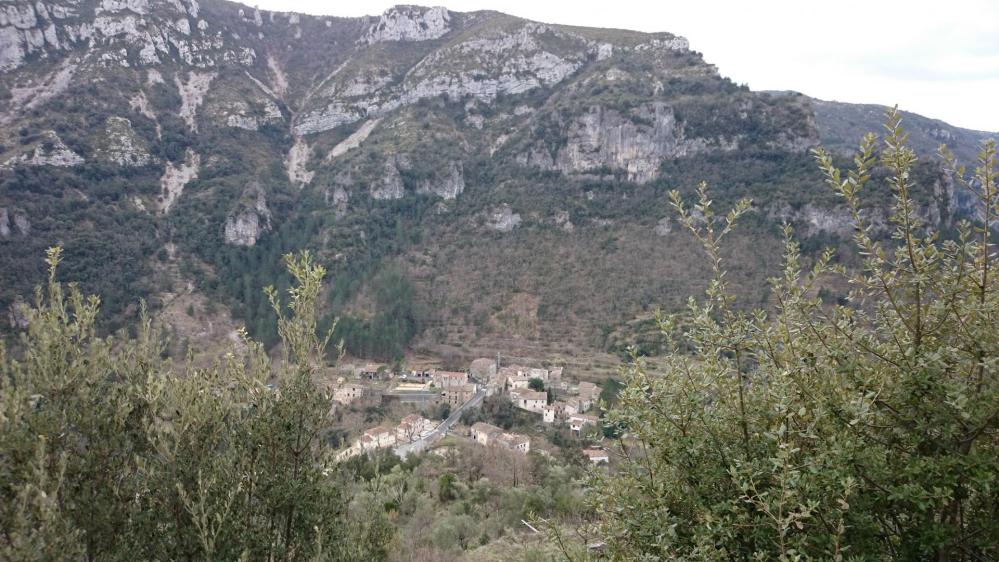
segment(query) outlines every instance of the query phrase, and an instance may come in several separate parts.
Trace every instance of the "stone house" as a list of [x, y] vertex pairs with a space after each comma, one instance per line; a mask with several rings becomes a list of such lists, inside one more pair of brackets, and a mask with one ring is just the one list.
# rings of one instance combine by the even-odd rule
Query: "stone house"
[[556, 401], [551, 404], [543, 406], [542, 411], [543, 417], [542, 421], [545, 423], [556, 423], [564, 420], [566, 415], [565, 406], [566, 406], [565, 402]]
[[587, 425], [597, 426], [599, 423], [599, 419], [591, 415], [581, 414], [568, 415], [568, 421], [570, 430], [578, 436]]
[[432, 377], [432, 371], [426, 370], [414, 369], [400, 375], [400, 378], [408, 382], [416, 382], [418, 383], [430, 381]]
[[387, 373], [387, 368], [385, 365], [376, 363], [371, 363], [361, 367], [358, 371], [358, 377], [362, 379], [371, 380], [376, 380], [381, 378]]
[[601, 388], [593, 383], [584, 381], [579, 383], [576, 393], [580, 400], [589, 404], [586, 409], [589, 409], [590, 405], [598, 401], [601, 390]]
[[609, 463], [609, 455], [606, 450], [591, 448], [583, 449], [583, 454], [588, 458], [590, 462], [594, 464]]
[[353, 383], [348, 383], [342, 385], [334, 390], [333, 395], [333, 400], [344, 405], [349, 405], [355, 400], [362, 398], [368, 393], [368, 387], [364, 385]]
[[396, 442], [396, 429], [385, 425], [365, 430], [360, 439], [360, 446], [363, 451], [370, 451], [381, 448], [393, 446]]
[[452, 407], [458, 407], [473, 397], [477, 390], [477, 385], [473, 383], [468, 383], [463, 385], [454, 387], [449, 387], [445, 388], [440, 391], [440, 402], [448, 405]]
[[495, 438], [496, 444], [500, 447], [510, 450], [526, 454], [530, 451], [530, 439], [526, 436], [519, 434], [507, 432], [503, 432]]
[[508, 379], [511, 377], [515, 377], [521, 375], [524, 369], [520, 366], [512, 365], [500, 368], [497, 372], [494, 378], [495, 384], [496, 387], [501, 389], [505, 392], [509, 390], [507, 384]]
[[531, 377], [520, 374], [507, 376], [504, 389], [507, 393], [517, 389], [528, 389], [530, 384]]
[[549, 372], [547, 369], [539, 368], [529, 368], [522, 374], [530, 378], [537, 378], [545, 382], [549, 382]]
[[489, 447], [498, 447], [523, 453], [529, 452], [530, 448], [530, 442], [529, 438], [523, 435], [505, 431], [500, 428], [490, 424], [482, 422], [476, 422], [471, 428], [470, 435], [475, 442], [481, 445]]
[[459, 387], [468, 384], [468, 374], [464, 372], [434, 371], [431, 377], [431, 382], [438, 388], [447, 389], [445, 388]]
[[493, 439], [503, 431], [501, 429], [493, 425], [483, 422], [478, 422], [473, 424], [470, 430], [470, 435], [472, 439], [481, 445], [488, 447]]
[[410, 414], [403, 418], [396, 429], [396, 441], [402, 443], [415, 441], [424, 435], [433, 430], [433, 423], [429, 420], [417, 414]]
[[570, 398], [565, 401], [563, 407], [564, 415], [569, 416], [577, 414], [581, 414], [584, 410], [580, 401], [578, 398]]
[[543, 413], [543, 408], [547, 403], [547, 394], [544, 392], [538, 392], [525, 389], [515, 389], [510, 392], [510, 398], [515, 407], [532, 412], [539, 413]]

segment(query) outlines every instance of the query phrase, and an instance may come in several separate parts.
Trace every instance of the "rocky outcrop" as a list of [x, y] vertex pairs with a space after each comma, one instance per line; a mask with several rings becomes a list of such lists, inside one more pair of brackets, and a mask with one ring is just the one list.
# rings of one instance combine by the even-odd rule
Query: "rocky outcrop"
[[207, 68], [225, 64], [252, 65], [256, 55], [252, 48], [229, 43], [231, 38], [220, 30], [210, 30], [207, 21], [197, 19], [199, 11], [197, 0], [174, 0], [151, 4], [145, 0], [104, 0], [90, 5], [74, 0], [16, 2], [0, 7], [0, 72], [16, 69], [24, 65], [29, 57], [45, 58], [76, 49], [92, 51], [102, 49], [95, 57], [101, 64], [128, 67], [134, 64], [147, 65], [160, 64], [164, 59], [175, 58], [189, 66]]
[[512, 211], [511, 207], [507, 204], [503, 204], [493, 210], [486, 219], [486, 227], [492, 230], [503, 232], [509, 232], [515, 229], [521, 224], [522, 220], [520, 215]]
[[334, 209], [334, 213], [337, 218], [345, 217], [348, 207], [349, 197], [349, 193], [342, 184], [337, 184], [327, 188], [324, 192], [325, 202]]
[[617, 111], [597, 107], [593, 108], [570, 125], [568, 132], [568, 143], [558, 154], [554, 166], [564, 172], [584, 172], [603, 167], [625, 170], [628, 180], [643, 183], [654, 179], [663, 159], [687, 155], [703, 149], [706, 143], [686, 140], [682, 125], [677, 122], [672, 109], [664, 103], [657, 102], [637, 108], [628, 117]]
[[322, 108], [305, 114], [297, 120], [293, 128], [293, 133], [297, 135], [306, 135], [334, 129], [342, 125], [355, 122], [363, 118], [367, 114], [362, 108], [355, 108], [341, 102], [334, 101]]
[[[430, 98], [445, 96], [452, 100], [461, 100], [469, 96], [481, 101], [490, 102], [500, 95], [514, 95], [561, 82], [578, 70], [589, 60], [589, 45], [585, 40], [544, 24], [528, 22], [514, 30], [490, 30], [458, 43], [432, 52], [407, 73], [402, 83], [392, 87], [391, 74], [379, 71], [353, 73], [338, 83], [336, 76], [319, 97], [326, 102], [302, 113], [295, 122], [294, 133], [300, 135], [321, 132], [363, 119], [379, 117], [391, 111]], [[545, 43], [554, 37], [568, 45], [561, 49], [552, 49]]]
[[284, 162], [289, 181], [293, 186], [302, 187], [310, 183], [315, 174], [307, 169], [307, 165], [311, 154], [311, 149], [306, 141], [302, 137], [297, 137]]
[[279, 123], [284, 119], [279, 106], [268, 98], [259, 103], [260, 108], [256, 109], [243, 101], [234, 101], [227, 104], [225, 117], [223, 122], [225, 126], [253, 131], [259, 130], [262, 126]]
[[161, 181], [161, 194], [159, 200], [161, 213], [166, 214], [180, 196], [186, 184], [197, 177], [200, 167], [201, 157], [190, 148], [186, 150], [184, 163], [176, 164], [167, 161]]
[[434, 194], [439, 196], [446, 200], [450, 200], [455, 199], [458, 195], [464, 191], [465, 185], [462, 167], [460, 163], [455, 162], [451, 162], [444, 173], [419, 182], [417, 186], [417, 193]]
[[25, 85], [10, 87], [11, 96], [7, 111], [0, 114], [0, 124], [8, 122], [31, 110], [35, 109], [66, 90], [70, 84], [73, 77], [78, 69], [78, 62], [67, 57], [55, 70], [40, 77]]
[[30, 222], [24, 213], [17, 211], [11, 211], [4, 207], [0, 207], [0, 238], [5, 239], [16, 235], [25, 236], [30, 234], [31, 227]]
[[35, 144], [31, 151], [12, 158], [0, 165], [0, 169], [11, 169], [18, 166], [46, 166], [67, 167], [76, 166], [84, 163], [84, 159], [78, 154], [65, 145], [54, 131], [45, 131], [43, 135], [43, 139]]
[[18, 329], [27, 329], [29, 326], [29, 307], [21, 295], [16, 295], [12, 302], [8, 308], [8, 322], [11, 328]]
[[140, 114], [154, 122], [156, 129], [156, 134], [157, 138], [161, 138], [162, 134], [162, 129], [158, 119], [155, 113], [152, 109], [147, 97], [144, 92], [140, 90], [133, 95], [129, 100], [129, 107]]
[[185, 83], [179, 76], [175, 77], [175, 83], [181, 98], [181, 106], [178, 115], [185, 121], [192, 132], [197, 132], [198, 128], [196, 119], [197, 111], [201, 105], [213, 79], [218, 75], [214, 72], [190, 72]]
[[330, 161], [359, 146], [371, 133], [376, 128], [381, 119], [372, 119], [364, 123], [353, 133], [334, 147], [327, 156], [327, 161]]
[[101, 152], [102, 156], [110, 162], [123, 167], [138, 167], [147, 165], [153, 160], [145, 144], [134, 131], [129, 120], [121, 117], [114, 116], [107, 119], [105, 132], [106, 136], [105, 147]]
[[686, 137], [683, 124], [677, 120], [671, 107], [664, 102], [654, 102], [637, 107], [628, 113], [601, 106], [593, 106], [570, 122], [565, 128], [566, 143], [554, 153], [546, 144], [535, 144], [518, 157], [518, 162], [524, 165], [576, 174], [593, 172], [606, 169], [623, 171], [628, 181], [644, 183], [654, 180], [664, 159], [681, 157], [707, 151], [731, 151], [739, 149], [741, 137], [704, 139]]
[[414, 6], [397, 6], [387, 10], [382, 14], [377, 22], [370, 26], [366, 34], [358, 42], [365, 44], [372, 44], [384, 41], [422, 41], [436, 39], [449, 32], [451, 16], [447, 9], [442, 7], [425, 8]]
[[397, 157], [386, 161], [384, 167], [384, 175], [372, 185], [370, 192], [372, 198], [378, 200], [388, 200], [399, 199], [404, 196], [404, 184], [403, 179], [399, 170], [399, 163]]
[[[550, 86], [562, 81], [585, 64], [588, 56], [586, 44], [576, 37], [541, 23], [529, 22], [514, 31], [494, 31], [436, 51], [420, 62], [407, 76], [401, 103], [412, 103], [421, 99], [443, 95], [456, 100], [471, 96], [481, 101], [491, 101], [501, 94], [519, 94], [543, 86]], [[541, 36], [552, 36], [570, 44], [577, 43], [576, 48], [568, 48], [554, 52], [541, 41]]]
[[264, 191], [259, 184], [253, 183], [244, 193], [233, 212], [227, 217], [224, 227], [224, 239], [225, 243], [238, 246], [254, 246], [262, 233], [271, 230], [271, 214], [267, 206]]
[[[798, 225], [804, 236], [813, 236], [820, 233], [831, 234], [846, 237], [850, 236], [854, 230], [853, 219], [849, 210], [843, 207], [822, 208], [809, 203], [797, 209], [785, 205], [770, 212], [769, 216], [776, 222], [786, 222]], [[873, 221], [877, 224], [882, 221]]]
[[637, 52], [648, 51], [682, 51], [689, 50], [689, 41], [685, 38], [677, 36], [666, 38], [657, 38], [638, 45], [633, 49]]

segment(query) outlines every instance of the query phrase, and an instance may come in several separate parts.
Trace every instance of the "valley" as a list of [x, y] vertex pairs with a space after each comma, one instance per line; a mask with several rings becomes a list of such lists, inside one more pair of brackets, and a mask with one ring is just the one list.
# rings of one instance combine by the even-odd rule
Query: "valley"
[[994, 134], [882, 106], [825, 101], [794, 91], [755, 91], [728, 78], [680, 35], [542, 23], [498, 12], [400, 5], [373, 16], [339, 17], [272, 11], [225, 0], [5, 0], [0, 15], [0, 560], [278, 560], [491, 562], [517, 560], [986, 560], [999, 556], [997, 343], [994, 234], [999, 211]]

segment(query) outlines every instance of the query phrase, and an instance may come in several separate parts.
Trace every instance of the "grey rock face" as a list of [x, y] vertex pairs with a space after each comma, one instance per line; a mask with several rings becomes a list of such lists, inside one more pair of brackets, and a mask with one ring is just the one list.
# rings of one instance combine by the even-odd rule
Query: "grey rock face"
[[271, 214], [267, 206], [264, 191], [257, 183], [249, 187], [242, 199], [248, 201], [240, 203], [236, 210], [228, 216], [224, 228], [224, 239], [227, 244], [242, 246], [254, 246], [260, 235], [271, 228]]
[[15, 211], [11, 211], [4, 207], [0, 209], [0, 238], [9, 238], [15, 235], [26, 236], [30, 234], [31, 227], [30, 222], [25, 214]]
[[385, 11], [376, 23], [371, 26], [366, 34], [359, 42], [369, 44], [385, 41], [421, 41], [439, 38], [450, 31], [450, 24], [451, 16], [447, 9], [442, 7], [424, 8], [413, 6], [396, 6]]
[[11, 328], [18, 329], [27, 329], [29, 325], [29, 320], [27, 311], [28, 305], [20, 295], [17, 295], [8, 308], [8, 321]]
[[281, 122], [283, 118], [279, 107], [271, 99], [265, 99], [260, 102], [261, 109], [257, 112], [245, 102], [238, 100], [230, 103], [225, 116], [224, 124], [229, 127], [253, 131], [257, 131], [262, 126]]
[[13, 217], [13, 221], [14, 225], [18, 231], [22, 236], [27, 236], [30, 234], [31, 226], [29, 221], [26, 215], [19, 213], [15, 213]]
[[0, 168], [10, 169], [19, 166], [50, 166], [65, 167], [76, 166], [84, 163], [84, 159], [66, 146], [54, 131], [45, 131], [43, 140], [37, 143], [32, 150], [28, 153], [13, 157], [0, 166]]
[[307, 167], [311, 153], [311, 149], [306, 141], [300, 137], [297, 137], [285, 160], [286, 171], [291, 184], [299, 187], [303, 187], [311, 182], [314, 176], [314, 172], [308, 170]]
[[[357, 75], [342, 83], [335, 80], [323, 92], [324, 105], [306, 111], [295, 121], [294, 132], [299, 135], [317, 133], [366, 118], [379, 117], [398, 108], [443, 95], [453, 100], [460, 100], [468, 96], [489, 103], [499, 95], [523, 93], [544, 86], [550, 86], [562, 81], [582, 67], [588, 59], [588, 45], [584, 40], [543, 24], [529, 22], [514, 31], [498, 30], [434, 51], [409, 71], [401, 84], [392, 85], [388, 74], [377, 72]], [[577, 44], [578, 50], [559, 54], [548, 51], [538, 38], [547, 34]]]
[[735, 150], [739, 142], [721, 139], [711, 142], [704, 139], [685, 139], [682, 124], [678, 123], [671, 107], [660, 101], [639, 106], [628, 115], [613, 109], [595, 105], [568, 124], [566, 131], [567, 143], [554, 155], [543, 145], [535, 146], [519, 156], [518, 160], [524, 165], [559, 170], [565, 173], [586, 173], [602, 168], [625, 171], [628, 181], [645, 183], [654, 179], [663, 160], [707, 150]]
[[366, 112], [335, 101], [330, 103], [324, 108], [307, 113], [298, 120], [293, 129], [295, 135], [305, 135], [330, 130], [345, 124], [352, 123], [363, 118]]
[[493, 210], [486, 222], [487, 228], [501, 232], [509, 232], [515, 229], [521, 224], [522, 220], [520, 215], [512, 211], [511, 207], [507, 204], [503, 204]]
[[380, 200], [386, 200], [399, 199], [404, 196], [404, 185], [402, 177], [398, 167], [396, 159], [390, 159], [385, 162], [384, 174], [378, 183], [373, 184], [370, 192], [373, 199]]
[[820, 208], [809, 203], [797, 210], [785, 206], [769, 213], [775, 221], [796, 223], [800, 223], [804, 228], [804, 236], [811, 236], [821, 233], [833, 234], [841, 236], [850, 236], [853, 231], [853, 219], [848, 209], [842, 207], [830, 208]]
[[352, 182], [346, 174], [339, 174], [334, 180], [333, 185], [327, 186], [324, 191], [324, 197], [327, 204], [334, 208], [335, 216], [339, 218], [345, 216], [347, 212], [350, 195], [348, 188], [352, 186]]
[[683, 133], [676, 121], [672, 109], [662, 103], [655, 103], [640, 108], [635, 115], [642, 120], [637, 122], [613, 110], [595, 106], [570, 125], [568, 133], [569, 141], [556, 157], [555, 166], [564, 172], [584, 172], [603, 167], [626, 170], [629, 180], [643, 183], [653, 179], [663, 158], [675, 156], [687, 151], [683, 141]]
[[185, 161], [176, 165], [167, 161], [161, 181], [160, 213], [166, 213], [181, 195], [186, 184], [198, 177], [202, 158], [189, 147], [185, 154]]
[[218, 75], [214, 72], [191, 72], [186, 82], [182, 81], [179, 77], [175, 77], [175, 82], [181, 97], [181, 106], [179, 112], [180, 117], [187, 123], [192, 132], [197, 132], [197, 124], [196, 117], [198, 109], [201, 105], [213, 79]]
[[106, 50], [95, 58], [104, 64], [130, 67], [129, 50], [135, 51], [140, 65], [154, 65], [176, 54], [185, 65], [206, 68], [231, 63], [247, 66], [252, 64], [256, 56], [252, 48], [230, 44], [221, 30], [214, 31], [201, 19], [194, 28], [188, 17], [197, 18], [199, 7], [196, 0], [171, 0], [156, 3], [156, 18], [151, 15], [152, 9], [148, 0], [102, 0], [91, 7], [77, 0], [64, 0], [55, 2], [16, 3], [0, 7], [0, 72], [22, 67], [29, 56], [48, 57], [60, 52], [78, 48], [92, 50], [98, 47], [117, 47]]
[[151, 162], [152, 158], [144, 144], [132, 128], [130, 120], [115, 116], [107, 119], [106, 126], [107, 144], [103, 154], [106, 159], [117, 165], [125, 167], [134, 167], [147, 165]]
[[465, 185], [461, 164], [456, 162], [451, 162], [443, 174], [420, 182], [417, 188], [417, 193], [429, 193], [437, 195], [446, 200], [450, 200], [455, 199], [458, 195], [464, 191]]

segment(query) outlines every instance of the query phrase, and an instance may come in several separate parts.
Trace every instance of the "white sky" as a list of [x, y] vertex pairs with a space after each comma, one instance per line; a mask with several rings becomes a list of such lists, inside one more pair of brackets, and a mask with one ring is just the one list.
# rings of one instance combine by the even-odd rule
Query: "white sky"
[[[724, 75], [755, 90], [795, 90], [821, 99], [892, 105], [972, 129], [999, 131], [999, 0], [834, 0], [826, 2], [803, 0], [685, 0], [681, 1], [595, 0], [555, 1], [545, 0], [408, 0], [412, 3], [442, 5], [453, 11], [495, 10], [538, 21], [573, 25], [671, 32], [690, 39], [691, 48], [698, 51]], [[264, 9], [341, 16], [375, 15], [406, 0], [243, 0]]]

